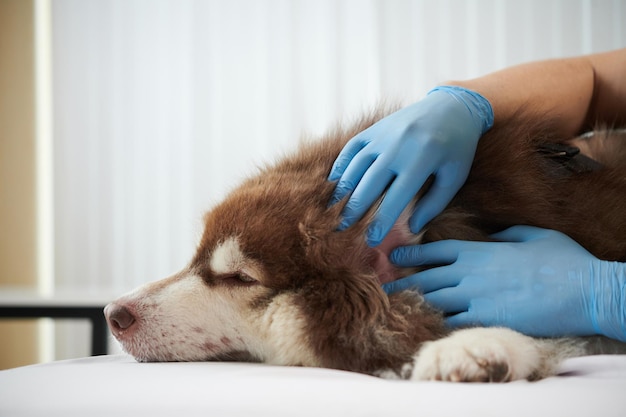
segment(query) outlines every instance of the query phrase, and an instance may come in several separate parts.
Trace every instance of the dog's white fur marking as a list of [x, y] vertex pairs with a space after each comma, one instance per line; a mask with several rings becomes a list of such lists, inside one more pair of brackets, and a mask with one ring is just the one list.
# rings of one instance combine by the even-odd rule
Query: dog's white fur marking
[[494, 374], [500, 374], [501, 379], [495, 382], [508, 381], [529, 378], [541, 370], [542, 360], [541, 349], [537, 342], [532, 338], [505, 328], [473, 328], [455, 331], [449, 337], [425, 343], [419, 351], [414, 360], [412, 379], [417, 380], [474, 381], [490, 381]]
[[128, 351], [140, 360], [162, 360], [166, 361], [179, 360], [204, 360], [213, 355], [245, 349], [248, 341], [240, 335], [249, 333], [241, 328], [242, 321], [237, 306], [218, 293], [208, 291], [201, 277], [192, 274], [176, 276], [168, 279], [167, 283], [157, 282], [142, 287], [117, 301], [133, 311], [138, 321], [136, 329], [121, 332], [117, 336]]
[[[205, 360], [214, 357], [226, 357], [233, 352], [248, 352], [254, 358], [268, 363], [286, 365], [320, 366], [320, 362], [309, 347], [304, 328], [305, 321], [301, 311], [293, 303], [290, 295], [281, 295], [274, 297], [266, 308], [255, 311], [248, 308], [248, 303], [252, 298], [266, 290], [262, 287], [238, 288], [236, 292], [229, 288], [209, 288], [198, 275], [190, 274], [173, 276], [166, 280], [144, 285], [115, 302], [130, 309], [138, 319], [136, 329], [119, 331], [115, 334], [126, 350], [141, 361], [152, 360], [168, 361], [183, 360]], [[227, 273], [245, 261], [234, 240], [228, 240], [221, 248], [219, 257], [213, 257], [212, 262], [220, 273]], [[249, 296], [243, 297], [242, 292]]]
[[241, 250], [237, 239], [233, 237], [229, 237], [225, 241], [218, 245], [211, 256], [210, 265], [213, 272], [217, 274], [228, 274], [242, 269], [245, 264], [245, 258]]

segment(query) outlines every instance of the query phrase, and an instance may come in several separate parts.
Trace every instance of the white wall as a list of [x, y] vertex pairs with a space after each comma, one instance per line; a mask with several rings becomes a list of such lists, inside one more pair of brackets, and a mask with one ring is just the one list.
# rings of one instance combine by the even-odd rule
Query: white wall
[[[406, 102], [420, 98], [436, 84], [452, 78], [469, 78], [524, 61], [581, 54], [626, 47], [626, 0], [421, 0], [298, 0], [155, 1], [151, 0], [54, 0], [53, 7], [55, 281], [57, 285], [106, 286], [121, 291], [174, 272], [188, 262], [199, 235], [201, 214], [259, 162], [268, 160], [296, 144], [302, 132], [320, 133], [339, 119], [354, 116], [384, 98]], [[89, 352], [70, 329], [60, 332], [57, 357], [81, 355]]]

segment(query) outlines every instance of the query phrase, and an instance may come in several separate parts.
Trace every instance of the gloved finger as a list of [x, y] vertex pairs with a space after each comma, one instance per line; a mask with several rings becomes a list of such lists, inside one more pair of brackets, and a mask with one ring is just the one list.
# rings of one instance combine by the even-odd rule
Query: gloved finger
[[536, 239], [542, 237], [551, 232], [550, 230], [538, 228], [531, 226], [519, 225], [517, 226], [513, 226], [503, 231], [490, 235], [495, 239], [506, 242], [524, 242]]
[[394, 281], [382, 284], [382, 288], [387, 294], [391, 294], [402, 291], [409, 290], [419, 291], [419, 288], [413, 285], [412, 275], [411, 277], [408, 277]]
[[399, 247], [392, 251], [390, 255], [390, 261], [395, 264], [401, 267], [410, 267], [424, 265], [435, 265], [450, 264], [458, 260], [459, 252], [467, 246], [464, 241], [450, 240], [443, 240], [424, 244]]
[[472, 312], [466, 311], [447, 317], [445, 320], [447, 326], [453, 328], [476, 326], [483, 325], [475, 316]]
[[368, 243], [371, 247], [377, 246], [381, 243], [393, 226], [401, 214], [410, 203], [427, 177], [427, 175], [422, 178], [418, 177], [408, 178], [405, 176], [396, 178], [386, 192], [374, 218], [368, 229], [367, 239]]
[[483, 296], [479, 294], [471, 298], [467, 311], [461, 312], [452, 317], [447, 320], [447, 324], [454, 327], [467, 326], [471, 325], [494, 326], [502, 325], [505, 323], [507, 314], [506, 311], [507, 303], [499, 302], [490, 297]]
[[408, 281], [401, 285], [406, 285], [425, 294], [430, 293], [447, 288], [452, 288], [457, 286], [464, 275], [464, 271], [460, 271], [453, 265], [434, 268], [416, 273], [398, 281]]
[[329, 182], [339, 180], [353, 159], [368, 143], [362, 139], [362, 136], [358, 135], [347, 142], [335, 161], [328, 177]]
[[469, 305], [471, 299], [463, 288], [455, 287], [445, 288], [439, 290], [424, 294], [424, 298], [429, 304], [445, 313], [452, 314], [468, 311]]
[[379, 169], [379, 165], [375, 160], [371, 167], [365, 172], [360, 181], [354, 190], [342, 212], [342, 220], [338, 230], [343, 230], [353, 224], [361, 218], [380, 197], [393, 179], [394, 173], [386, 169]]
[[375, 161], [377, 155], [370, 153], [366, 151], [362, 151], [353, 157], [346, 169], [337, 183], [335, 190], [331, 199], [331, 205], [332, 205], [341, 200], [346, 196], [350, 194], [355, 190], [365, 174]]
[[414, 233], [419, 233], [426, 224], [445, 209], [459, 189], [461, 185], [450, 181], [438, 175], [426, 193], [417, 203], [413, 214], [409, 222], [410, 230]]

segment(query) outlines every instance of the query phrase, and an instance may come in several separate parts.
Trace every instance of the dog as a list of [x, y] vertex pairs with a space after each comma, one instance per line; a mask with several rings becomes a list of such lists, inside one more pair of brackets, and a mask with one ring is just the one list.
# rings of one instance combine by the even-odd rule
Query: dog
[[549, 122], [529, 122], [540, 118], [519, 114], [514, 123], [495, 127], [480, 139], [468, 180], [449, 205], [417, 235], [409, 233], [407, 209], [381, 246], [369, 248], [364, 235], [377, 207], [349, 229], [337, 232], [341, 211], [347, 200], [328, 206], [336, 184], [326, 181], [334, 160], [349, 139], [389, 113], [380, 110], [357, 120], [351, 127], [338, 127], [319, 139], [301, 144], [295, 152], [261, 168], [243, 182], [205, 215], [203, 236], [189, 265], [174, 276], [145, 285], [109, 304], [104, 312], [111, 331], [124, 350], [140, 361], [255, 361], [277, 365], [333, 368], [395, 379], [502, 382], [523, 379], [536, 380], [553, 374], [562, 358], [621, 349], [624, 345], [602, 338], [536, 339], [505, 328], [468, 328], [453, 331], [445, 327], [443, 315], [428, 305], [418, 291], [405, 291], [388, 296], [381, 290], [382, 283], [415, 273], [417, 269], [401, 269], [389, 263], [388, 256], [394, 247], [446, 239], [489, 241], [492, 234], [519, 223], [558, 230], [572, 237], [598, 258], [626, 262], [626, 133], [610, 130], [573, 139], [558, 137]]

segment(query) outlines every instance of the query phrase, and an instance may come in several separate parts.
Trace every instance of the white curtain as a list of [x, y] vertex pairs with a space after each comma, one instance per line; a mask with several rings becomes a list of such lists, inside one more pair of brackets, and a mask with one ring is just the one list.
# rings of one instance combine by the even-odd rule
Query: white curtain
[[[417, 100], [436, 84], [446, 80], [470, 78], [524, 61], [604, 51], [626, 46], [626, 0], [298, 0], [53, 0], [54, 224], [55, 285], [59, 287], [105, 288], [120, 292], [175, 272], [189, 261], [201, 230], [200, 216], [258, 164], [295, 147], [302, 134], [317, 135], [340, 120], [348, 120], [382, 100], [406, 102]], [[71, 326], [58, 332], [57, 359], [88, 354], [86, 330]]]

